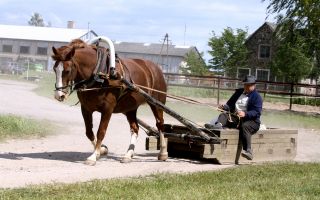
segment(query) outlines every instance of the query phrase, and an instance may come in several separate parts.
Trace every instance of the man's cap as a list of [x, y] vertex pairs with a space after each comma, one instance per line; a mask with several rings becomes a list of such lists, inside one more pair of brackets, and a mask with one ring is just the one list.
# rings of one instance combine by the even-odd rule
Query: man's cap
[[255, 84], [256, 82], [255, 76], [249, 75], [247, 75], [243, 81], [244, 84]]

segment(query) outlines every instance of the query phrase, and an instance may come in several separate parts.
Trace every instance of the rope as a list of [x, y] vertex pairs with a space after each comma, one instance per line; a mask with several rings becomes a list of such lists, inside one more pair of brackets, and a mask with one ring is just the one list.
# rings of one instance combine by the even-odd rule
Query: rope
[[169, 95], [168, 93], [158, 90], [144, 86], [138, 84], [134, 84], [137, 86], [141, 88], [146, 89], [152, 91], [158, 92], [159, 93], [164, 94], [169, 98], [170, 98], [182, 101], [188, 103], [194, 104], [207, 106], [211, 108], [217, 109], [216, 107], [209, 104], [203, 103], [196, 100], [184, 97], [173, 95]]
[[228, 121], [230, 122], [234, 122], [232, 119], [231, 115], [238, 117], [238, 121], [237, 128], [239, 127], [241, 121], [241, 117], [239, 117], [236, 113], [232, 113], [229, 111], [224, 110], [219, 108], [216, 109], [219, 111], [225, 113], [228, 115]]
[[287, 99], [291, 99], [289, 98], [295, 99], [299, 99], [299, 98], [301, 99], [308, 98], [312, 99], [310, 98], [315, 99], [316, 99], [320, 98], [320, 97], [314, 96], [316, 97], [310, 96], [297, 96], [287, 97], [275, 95], [269, 94], [268, 95], [266, 98], [269, 98], [267, 97], [272, 98]]

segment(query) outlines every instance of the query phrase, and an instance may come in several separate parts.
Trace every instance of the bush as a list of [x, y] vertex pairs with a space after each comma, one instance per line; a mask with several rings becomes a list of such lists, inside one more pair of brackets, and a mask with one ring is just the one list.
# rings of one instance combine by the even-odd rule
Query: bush
[[307, 105], [316, 106], [320, 106], [320, 99], [314, 98], [296, 98], [292, 100], [293, 104]]

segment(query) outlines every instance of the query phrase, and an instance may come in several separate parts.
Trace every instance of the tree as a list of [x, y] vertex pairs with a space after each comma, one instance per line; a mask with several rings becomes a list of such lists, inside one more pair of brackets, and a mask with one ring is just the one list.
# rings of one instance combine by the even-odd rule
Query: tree
[[[291, 20], [287, 20], [282, 22], [282, 26], [278, 26], [276, 30], [275, 39], [277, 46], [274, 58], [273, 58], [270, 66], [271, 70], [274, 75], [286, 78], [286, 81], [294, 82], [297, 83], [302, 79], [307, 77], [311, 73], [313, 65], [312, 60], [308, 54], [309, 45], [304, 37], [304, 30], [295, 30], [292, 24]], [[283, 29], [284, 26], [287, 29]]]
[[228, 76], [235, 77], [237, 71], [237, 67], [244, 67], [247, 63], [247, 58], [248, 52], [245, 43], [248, 34], [246, 30], [241, 29], [237, 29], [235, 34], [233, 28], [227, 27], [222, 33], [221, 37], [216, 36], [215, 32], [212, 30], [212, 36], [209, 40], [208, 44], [211, 49], [212, 50], [208, 51], [212, 58], [209, 62], [211, 64], [210, 67], [213, 70], [222, 70], [228, 74]]
[[267, 8], [269, 14], [277, 14], [277, 22], [279, 27], [277, 31], [278, 35], [282, 35], [282, 37], [290, 37], [292, 31], [301, 33], [307, 46], [306, 52], [310, 58], [315, 60], [315, 66], [312, 70], [310, 74], [310, 78], [318, 79], [320, 74], [320, 11], [320, 7], [319, 0], [270, 0], [270, 3]]
[[207, 66], [202, 58], [203, 57], [203, 53], [200, 53], [200, 55], [197, 53], [193, 51], [190, 51], [186, 56], [185, 62], [181, 63], [180, 68], [183, 74], [202, 75], [206, 75], [209, 71]]
[[273, 74], [281, 77], [285, 77], [287, 81], [296, 83], [303, 78], [310, 74], [313, 64], [312, 66], [312, 61], [306, 56], [302, 50], [295, 45], [294, 45], [290, 43], [284, 43], [279, 46], [278, 47], [275, 56], [272, 61], [271, 64], [271, 70]]
[[29, 25], [32, 26], [38, 26], [43, 27], [45, 26], [44, 21], [42, 17], [39, 13], [35, 12], [37, 13], [33, 13], [33, 15], [32, 15], [30, 20], [28, 22]]

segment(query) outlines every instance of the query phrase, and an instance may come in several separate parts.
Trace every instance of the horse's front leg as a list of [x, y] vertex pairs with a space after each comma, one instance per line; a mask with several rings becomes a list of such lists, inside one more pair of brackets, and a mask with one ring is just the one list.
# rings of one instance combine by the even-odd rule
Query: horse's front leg
[[101, 113], [101, 118], [97, 134], [97, 138], [96, 142], [92, 143], [94, 144], [94, 151], [92, 155], [87, 158], [86, 163], [86, 164], [91, 165], [95, 165], [98, 158], [99, 160], [101, 153], [105, 147], [106, 146], [102, 146], [102, 142], [105, 136], [107, 127], [111, 117], [112, 112], [108, 112], [106, 113]]
[[[85, 107], [81, 106], [81, 110], [85, 125], [86, 133], [87, 138], [90, 140], [92, 144], [94, 149], [96, 149], [95, 148], [97, 141], [92, 130], [93, 126], [93, 120], [92, 116], [93, 112], [87, 110]], [[103, 155], [107, 154], [108, 152], [107, 146], [103, 145], [102, 144], [100, 154]]]

